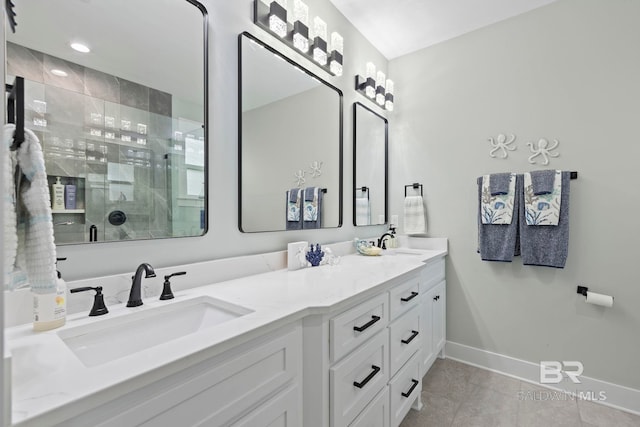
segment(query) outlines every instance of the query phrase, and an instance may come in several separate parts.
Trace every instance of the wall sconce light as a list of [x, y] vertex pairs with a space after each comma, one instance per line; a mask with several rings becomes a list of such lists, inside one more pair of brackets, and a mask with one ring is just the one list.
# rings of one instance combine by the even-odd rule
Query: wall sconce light
[[383, 71], [377, 71], [376, 83], [377, 83], [375, 100], [378, 105], [384, 106], [385, 102], [385, 91], [386, 77]]
[[280, 37], [283, 38], [287, 36], [287, 17], [286, 0], [275, 0], [270, 3], [269, 8], [269, 29]]
[[309, 7], [303, 0], [293, 0], [293, 10], [289, 10], [292, 23], [287, 22], [287, 0], [254, 0], [254, 23], [263, 29], [277, 36], [283, 43], [299, 52], [317, 64], [326, 71], [335, 76], [341, 76], [343, 71], [343, 37], [337, 32], [331, 33], [331, 54], [328, 53], [327, 23], [317, 16], [313, 20], [313, 27], [309, 26]]
[[361, 75], [356, 75], [356, 91], [375, 102], [381, 107], [389, 111], [393, 111], [394, 107], [394, 83], [391, 79], [386, 79], [385, 73], [381, 71], [376, 72], [376, 68], [374, 64], [369, 61], [366, 65], [366, 78]]
[[393, 96], [394, 88], [394, 83], [391, 79], [387, 79], [386, 82], [385, 107], [385, 109], [389, 111], [393, 111], [394, 107], [394, 94]]
[[356, 90], [368, 98], [375, 99], [375, 89], [376, 91], [375, 78], [376, 72], [374, 63], [368, 62], [366, 65], [366, 76], [356, 75]]
[[294, 0], [293, 21], [293, 44], [295, 48], [304, 53], [309, 52], [309, 24], [308, 7], [302, 0]]
[[332, 32], [331, 37], [331, 48], [332, 50], [329, 59], [329, 65], [332, 72], [337, 76], [341, 76], [343, 71], [343, 38], [340, 34], [336, 32]]
[[318, 17], [314, 17], [313, 34], [313, 44], [312, 46], [313, 60], [322, 65], [326, 65], [328, 60], [327, 55], [327, 27], [325, 21]]

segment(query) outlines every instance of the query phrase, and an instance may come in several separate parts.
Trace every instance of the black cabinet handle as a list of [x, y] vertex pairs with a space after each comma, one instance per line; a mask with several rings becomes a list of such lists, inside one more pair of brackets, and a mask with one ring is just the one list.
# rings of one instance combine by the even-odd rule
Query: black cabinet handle
[[373, 365], [372, 366], [372, 371], [362, 382], [358, 383], [359, 382], [354, 382], [353, 385], [358, 388], [362, 388], [378, 373], [381, 369], [380, 367]]
[[418, 336], [419, 332], [415, 330], [412, 330], [412, 334], [409, 338], [405, 340], [401, 340], [401, 343], [406, 344], [408, 344], [414, 339]]
[[381, 319], [380, 316], [378, 316], [372, 315], [372, 320], [361, 326], [354, 326], [353, 329], [358, 332], [361, 332], [372, 326], [374, 324]]
[[438, 301], [440, 297], [439, 295], [435, 296], [433, 299], [434, 301]]
[[407, 302], [411, 300], [417, 296], [418, 296], [418, 292], [411, 292], [411, 294], [410, 296], [405, 298], [401, 298], [402, 303], [403, 302]]
[[405, 398], [408, 397], [409, 397], [419, 383], [419, 381], [414, 379], [412, 379], [412, 385], [408, 391], [400, 394]]

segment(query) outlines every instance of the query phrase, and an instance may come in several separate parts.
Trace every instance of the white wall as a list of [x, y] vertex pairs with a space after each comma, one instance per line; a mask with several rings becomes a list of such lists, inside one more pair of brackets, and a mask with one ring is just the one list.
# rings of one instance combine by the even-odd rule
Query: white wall
[[[355, 73], [364, 74], [366, 61], [373, 61], [382, 68], [386, 68], [386, 61], [327, 0], [308, 0], [311, 16], [319, 15], [327, 22], [329, 31], [339, 31], [345, 38], [345, 61], [343, 77], [337, 78], [329, 75], [254, 25], [252, 21], [253, 4], [251, 0], [220, 1], [202, 0], [210, 15], [209, 78], [210, 119], [209, 160], [210, 169], [209, 192], [209, 232], [204, 237], [66, 246], [59, 248], [58, 254], [69, 258], [61, 267], [64, 277], [69, 280], [133, 271], [139, 263], [145, 261], [156, 267], [285, 249], [287, 242], [305, 240], [322, 243], [349, 240], [357, 234], [362, 237], [381, 234], [384, 227], [357, 229], [351, 225], [352, 211], [352, 177], [352, 117], [348, 110], [354, 101], [363, 99], [352, 90]], [[306, 67], [322, 75], [328, 81], [344, 91], [344, 159], [343, 228], [322, 230], [247, 234], [238, 232], [237, 168], [238, 120], [237, 88], [238, 84], [238, 35], [244, 31], [249, 31]]]
[[[582, 360], [586, 376], [640, 389], [640, 338], [640, 276], [637, 269], [640, 234], [638, 184], [640, 180], [638, 128], [640, 117], [640, 24], [640, 2], [625, 0], [561, 0], [556, 3], [392, 61], [389, 67], [397, 86], [396, 113], [391, 121], [391, 189], [416, 181], [424, 183], [430, 236], [449, 236], [447, 329], [448, 340], [538, 363], [542, 360]], [[542, 137], [560, 140], [559, 156], [548, 167], [579, 171], [579, 180], [571, 182], [570, 246], [566, 269], [524, 266], [518, 257], [512, 264], [482, 262], [477, 253], [477, 200], [476, 177], [488, 173], [508, 171], [522, 172], [545, 167], [527, 163], [530, 153], [525, 143]], [[501, 133], [515, 133], [517, 149], [505, 160], [490, 158], [488, 137]], [[592, 290], [616, 296], [613, 310], [585, 304], [575, 290], [580, 283]], [[391, 211], [401, 209], [402, 194], [392, 190]]]

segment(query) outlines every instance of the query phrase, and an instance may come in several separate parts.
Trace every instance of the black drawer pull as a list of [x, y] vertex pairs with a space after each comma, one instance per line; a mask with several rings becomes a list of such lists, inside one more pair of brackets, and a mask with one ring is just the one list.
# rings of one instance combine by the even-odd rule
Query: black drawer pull
[[380, 367], [373, 365], [372, 366], [373, 371], [361, 382], [359, 383], [354, 381], [353, 385], [358, 388], [362, 388], [378, 373], [381, 369]]
[[412, 341], [418, 336], [419, 332], [415, 330], [412, 330], [412, 334], [409, 338], [405, 340], [401, 340], [401, 343], [405, 344], [409, 344]]
[[372, 320], [361, 326], [354, 326], [353, 329], [358, 332], [362, 332], [373, 325], [374, 324], [381, 319], [380, 316], [378, 316], [372, 315]]
[[412, 379], [412, 385], [408, 391], [404, 393], [401, 393], [402, 396], [406, 398], [409, 397], [419, 383], [419, 381], [414, 379]]
[[411, 294], [410, 296], [405, 298], [401, 298], [402, 303], [403, 302], [407, 302], [411, 300], [417, 296], [418, 296], [419, 293], [417, 292], [411, 292]]
[[433, 299], [434, 301], [438, 301], [440, 297], [439, 295], [435, 296]]

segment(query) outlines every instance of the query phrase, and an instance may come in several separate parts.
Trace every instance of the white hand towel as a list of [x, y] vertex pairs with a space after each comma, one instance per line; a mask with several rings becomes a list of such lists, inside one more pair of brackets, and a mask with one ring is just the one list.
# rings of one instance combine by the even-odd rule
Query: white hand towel
[[425, 234], [427, 231], [424, 204], [422, 196], [406, 196], [404, 202], [404, 230], [405, 234]]
[[43, 154], [38, 138], [31, 130], [25, 129], [25, 140], [17, 150], [18, 165], [26, 178], [21, 184], [19, 195], [26, 209], [28, 217], [25, 225], [24, 258], [24, 267], [32, 291], [39, 294], [55, 293], [57, 277], [55, 266], [56, 259], [50, 197]]
[[8, 149], [12, 145], [15, 125], [11, 124], [6, 124], [3, 130], [3, 174], [4, 192], [3, 196], [4, 204], [4, 229], [3, 233], [4, 247], [4, 275], [3, 282], [5, 289], [15, 289], [12, 272], [13, 272], [17, 249], [18, 242], [16, 226], [16, 200], [14, 180], [15, 160], [15, 154]]
[[370, 225], [371, 221], [370, 220], [370, 206], [369, 199], [365, 197], [355, 198], [355, 213], [356, 225], [359, 226]]

